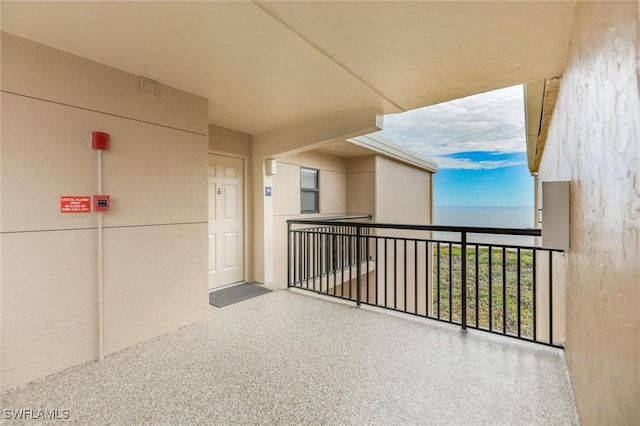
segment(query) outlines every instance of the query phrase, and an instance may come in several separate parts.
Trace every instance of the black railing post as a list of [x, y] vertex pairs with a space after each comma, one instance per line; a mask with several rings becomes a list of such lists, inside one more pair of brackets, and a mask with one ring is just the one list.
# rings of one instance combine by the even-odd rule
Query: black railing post
[[467, 290], [466, 285], [467, 271], [466, 264], [467, 238], [467, 234], [464, 230], [461, 234], [461, 326], [463, 331], [466, 331], [467, 327]]
[[291, 277], [291, 261], [292, 257], [291, 252], [291, 241], [292, 237], [291, 232], [291, 223], [287, 223], [287, 288], [291, 287], [292, 280]]
[[553, 346], [553, 256], [552, 258], [553, 252], [549, 251], [548, 257], [549, 267], [549, 272], [548, 276], [549, 284], [549, 344]]
[[356, 225], [356, 257], [357, 261], [356, 270], [356, 300], [357, 306], [360, 306], [361, 294], [361, 244], [361, 230], [362, 230], [361, 226]]

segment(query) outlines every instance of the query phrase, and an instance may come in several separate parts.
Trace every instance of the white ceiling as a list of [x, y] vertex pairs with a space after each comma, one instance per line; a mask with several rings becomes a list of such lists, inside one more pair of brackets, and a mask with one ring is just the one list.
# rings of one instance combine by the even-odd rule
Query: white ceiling
[[385, 113], [395, 113], [498, 88], [560, 75], [565, 60], [573, 11], [573, 1], [441, 2], [223, 2], [217, 1], [167, 2], [24, 2], [2, 1], [2, 30], [9, 32], [208, 98], [211, 123], [252, 134], [266, 133], [318, 117], [359, 109], [375, 108]]

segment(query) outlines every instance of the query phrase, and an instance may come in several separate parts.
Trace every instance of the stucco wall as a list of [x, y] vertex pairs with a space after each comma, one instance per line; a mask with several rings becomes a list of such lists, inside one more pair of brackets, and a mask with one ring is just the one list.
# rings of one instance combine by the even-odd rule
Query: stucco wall
[[2, 389], [7, 389], [96, 357], [98, 344], [97, 304], [97, 213], [60, 214], [60, 195], [95, 195], [97, 184], [97, 154], [90, 146], [90, 133], [95, 130], [111, 133], [112, 149], [103, 154], [104, 193], [112, 196], [112, 210], [104, 215], [104, 341], [106, 354], [206, 317], [207, 308], [207, 100], [161, 85], [158, 99], [140, 94], [137, 77], [67, 53], [2, 33], [2, 155], [1, 170], [2, 217], [0, 233], [2, 249]]
[[[405, 224], [428, 224], [432, 223], [431, 186], [432, 173], [382, 156], [375, 156], [375, 217], [377, 222]], [[419, 259], [424, 259], [428, 248], [424, 244], [417, 247], [410, 242], [406, 247], [399, 241], [396, 245], [393, 240], [387, 241], [386, 260], [382, 261], [385, 252], [379, 246], [377, 278], [380, 283], [387, 282], [387, 287], [378, 285], [378, 301], [387, 301], [387, 306], [425, 313], [427, 303], [423, 288], [426, 288], [424, 262], [418, 262], [418, 283], [413, 274], [404, 275], [404, 263], [406, 258], [408, 271], [414, 270], [416, 253]], [[394, 237], [429, 237], [428, 232], [423, 235], [414, 231], [388, 230], [379, 230], [376, 234]], [[407, 287], [406, 294], [404, 288], [405, 282]], [[384, 265], [390, 265], [386, 271]], [[416, 287], [418, 304], [416, 305]]]
[[348, 214], [375, 214], [376, 189], [375, 176], [375, 155], [351, 158], [347, 160], [347, 196], [346, 210]]
[[[308, 151], [303, 153], [278, 158], [277, 167], [277, 173], [273, 178], [273, 186], [274, 260], [274, 287], [286, 287], [287, 280], [286, 237], [287, 230], [286, 221], [290, 219], [305, 217], [333, 216], [346, 214], [347, 197], [347, 169], [345, 159], [316, 151]], [[300, 215], [300, 167], [308, 167], [320, 170], [320, 213]]]
[[376, 156], [376, 221], [409, 224], [428, 224], [432, 223], [431, 208], [431, 182], [432, 174], [428, 172], [388, 158]]
[[254, 246], [254, 278], [257, 282], [270, 283], [279, 286], [274, 277], [275, 254], [272, 250], [276, 236], [275, 223], [273, 219], [274, 199], [264, 195], [265, 187], [274, 187], [273, 176], [266, 175], [264, 166], [266, 159], [311, 151], [319, 148], [326, 143], [370, 133], [379, 130], [378, 111], [369, 109], [355, 111], [343, 112], [329, 116], [318, 117], [291, 127], [264, 134], [253, 135], [252, 139], [253, 177], [253, 183], [256, 190], [253, 194], [254, 211], [255, 215], [253, 228]]
[[571, 198], [570, 249], [567, 255], [566, 270], [567, 286], [566, 357], [582, 424], [640, 424], [640, 291], [640, 102], [638, 82], [638, 2], [578, 2], [576, 6], [569, 54], [539, 173], [539, 181], [571, 180]]

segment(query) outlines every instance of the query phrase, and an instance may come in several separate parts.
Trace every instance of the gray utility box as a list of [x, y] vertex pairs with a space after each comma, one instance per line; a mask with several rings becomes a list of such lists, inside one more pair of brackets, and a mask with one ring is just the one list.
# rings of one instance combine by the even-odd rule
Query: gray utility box
[[542, 182], [542, 246], [545, 248], [560, 249], [566, 251], [569, 249], [570, 234], [570, 206], [569, 202], [570, 194], [570, 181]]

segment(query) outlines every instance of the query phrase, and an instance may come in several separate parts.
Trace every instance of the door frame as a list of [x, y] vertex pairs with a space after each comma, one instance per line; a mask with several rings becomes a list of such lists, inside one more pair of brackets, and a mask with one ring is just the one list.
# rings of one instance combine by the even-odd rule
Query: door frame
[[[242, 155], [232, 154], [226, 152], [209, 149], [207, 159], [208, 161], [209, 155], [214, 155], [239, 159], [242, 160], [243, 174], [242, 197], [242, 201], [243, 217], [242, 221], [243, 235], [243, 279], [245, 282], [250, 280], [249, 267], [249, 236], [247, 230], [250, 229], [248, 221], [249, 213], [247, 210], [248, 202], [248, 183], [247, 157]], [[238, 283], [232, 283], [216, 288], [219, 289], [224, 288], [230, 285], [234, 285]], [[207, 200], [207, 205], [209, 205], [209, 200]], [[207, 291], [215, 291], [215, 289]]]

